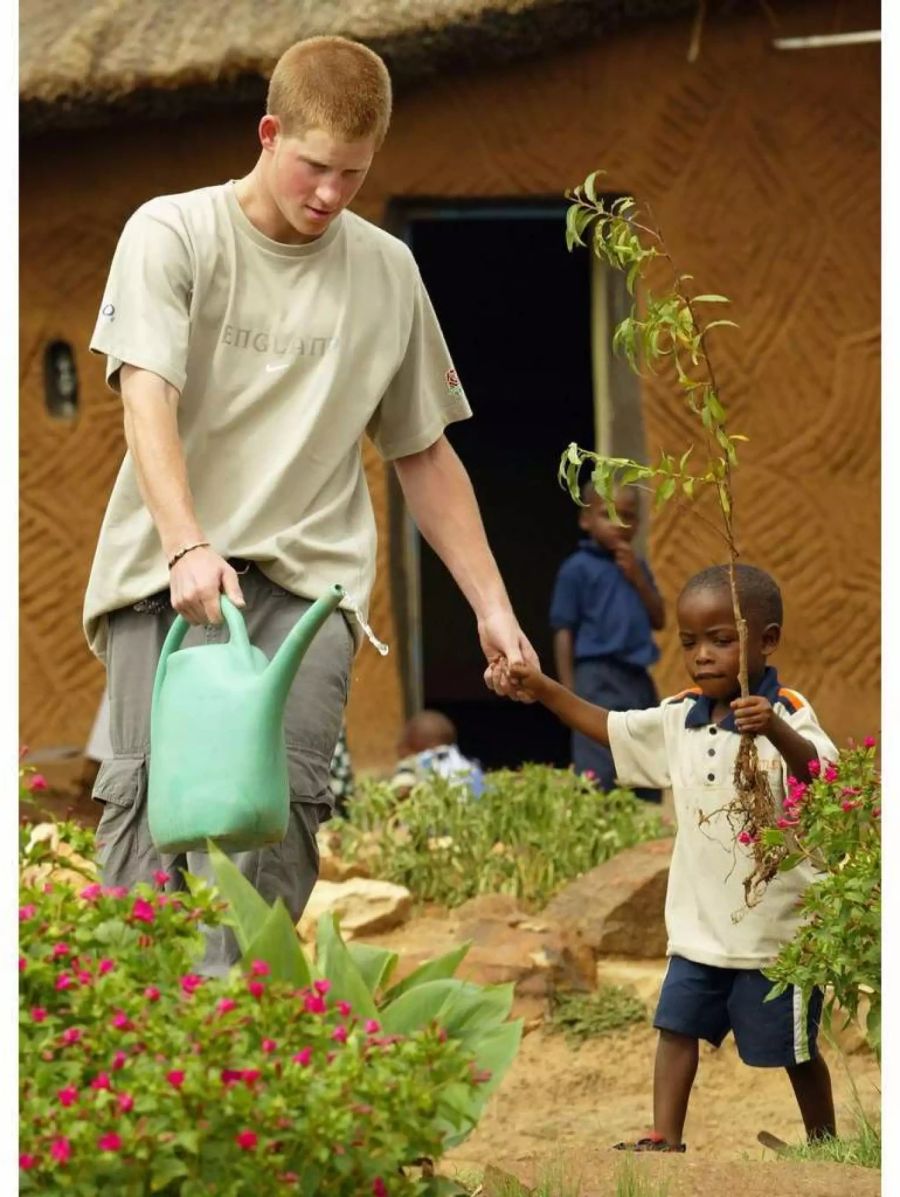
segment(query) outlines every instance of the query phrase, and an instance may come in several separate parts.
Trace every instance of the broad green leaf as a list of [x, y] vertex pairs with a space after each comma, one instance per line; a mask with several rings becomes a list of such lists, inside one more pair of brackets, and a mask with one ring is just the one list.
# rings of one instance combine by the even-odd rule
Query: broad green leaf
[[675, 492], [676, 484], [676, 479], [673, 477], [669, 477], [662, 482], [657, 493], [660, 504], [669, 500]]
[[459, 982], [458, 987], [449, 994], [438, 1015], [438, 1020], [451, 1036], [465, 1039], [471, 1047], [471, 1036], [480, 1037], [486, 1029], [501, 1024], [509, 1015], [514, 998], [514, 983], [482, 986], [467, 982]]
[[312, 979], [310, 969], [292, 920], [283, 900], [279, 897], [270, 909], [262, 926], [249, 942], [243, 954], [243, 960], [248, 969], [254, 960], [263, 960], [270, 966], [272, 979], [287, 982], [299, 988], [308, 986]]
[[761, 833], [762, 844], [766, 847], [776, 847], [784, 844], [784, 832], [775, 828], [764, 828]]
[[444, 978], [425, 982], [405, 992], [380, 1010], [379, 1017], [384, 1031], [389, 1034], [409, 1034], [428, 1025], [435, 1020], [448, 998], [463, 982], [453, 978]]
[[471, 941], [467, 941], [443, 955], [428, 961], [421, 965], [401, 981], [392, 987], [385, 995], [385, 1002], [392, 1001], [408, 990], [429, 981], [453, 977], [459, 965], [471, 948]]
[[235, 864], [211, 841], [207, 841], [210, 860], [219, 890], [224, 898], [228, 901], [235, 919], [235, 935], [243, 953], [268, 916], [269, 906], [248, 879], [243, 876]]
[[[482, 1038], [476, 1053], [476, 1066], [480, 1069], [491, 1073], [490, 1080], [480, 1086], [470, 1099], [468, 1111], [474, 1126], [492, 1092], [498, 1087], [513, 1061], [521, 1041], [523, 1021], [521, 1019], [494, 1028]], [[467, 1138], [472, 1129], [467, 1129], [446, 1138], [445, 1143], [447, 1147], [457, 1146]]]
[[803, 853], [791, 853], [782, 860], [779, 866], [779, 872], [788, 872], [799, 864], [804, 858]]
[[352, 941], [346, 945], [351, 958], [359, 971], [369, 990], [373, 996], [388, 982], [399, 960], [398, 953], [376, 946]]
[[331, 996], [336, 1000], [344, 1000], [352, 1006], [354, 1013], [358, 1018], [375, 1019], [378, 1014], [373, 998], [359, 969], [353, 960], [339, 933], [333, 913], [327, 912], [318, 919], [316, 966], [318, 971], [331, 982]]

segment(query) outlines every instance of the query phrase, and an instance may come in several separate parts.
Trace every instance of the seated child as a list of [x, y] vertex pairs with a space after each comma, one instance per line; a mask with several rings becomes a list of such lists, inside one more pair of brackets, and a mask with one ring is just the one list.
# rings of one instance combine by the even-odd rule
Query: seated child
[[458, 782], [461, 789], [467, 789], [472, 797], [480, 797], [484, 789], [484, 777], [479, 763], [465, 758], [458, 749], [456, 728], [449, 718], [436, 710], [422, 710], [408, 721], [398, 746], [401, 759], [389, 783], [398, 795], [404, 798], [416, 783], [424, 779], [431, 773]]
[[[557, 675], [560, 683], [585, 700], [612, 710], [644, 709], [658, 705], [658, 693], [648, 669], [660, 656], [651, 632], [664, 626], [664, 605], [646, 561], [635, 553], [631, 545], [640, 523], [639, 493], [633, 485], [620, 488], [614, 496], [615, 510], [625, 526], [618, 526], [608, 516], [606, 506], [589, 482], [582, 488], [581, 497], [588, 506], [579, 510], [579, 526], [586, 537], [560, 567], [554, 587], [550, 613]], [[615, 769], [609, 748], [575, 729], [572, 736], [572, 760], [578, 774], [594, 774], [600, 787], [608, 791], [616, 785]], [[662, 796], [657, 788], [639, 787], [635, 792], [643, 799], [659, 803]]]
[[[669, 877], [665, 911], [669, 962], [654, 1021], [659, 1032], [654, 1077], [654, 1132], [623, 1149], [683, 1152], [682, 1134], [702, 1038], [718, 1047], [731, 1029], [742, 1061], [754, 1067], [786, 1067], [810, 1141], [836, 1133], [830, 1073], [815, 1044], [823, 997], [818, 989], [808, 996], [793, 987], [771, 1002], [764, 1001], [773, 984], [761, 974], [799, 927], [798, 900], [814, 874], [806, 865], [775, 877], [756, 906], [746, 910], [742, 882], [751, 869], [749, 850], [738, 842], [722, 808], [734, 799], [733, 774], [741, 733], [756, 735], [760, 766], [765, 769], [778, 807], [784, 802], [788, 776], [809, 782], [811, 761], [837, 760], [837, 751], [820, 726], [806, 698], [783, 685], [768, 660], [779, 644], [783, 619], [781, 594], [775, 581], [758, 567], [737, 565], [738, 594], [748, 629], [749, 698], [741, 698], [738, 681], [739, 646], [726, 566], [711, 567], [690, 578], [678, 598], [677, 619], [685, 666], [694, 686], [652, 709], [614, 712], [586, 703], [530, 665], [508, 667], [513, 683], [554, 712], [563, 722], [611, 749], [619, 778], [630, 784], [673, 788], [678, 825]], [[735, 923], [731, 914], [743, 908], [743, 917]], [[699, 813], [709, 817], [701, 827]]]

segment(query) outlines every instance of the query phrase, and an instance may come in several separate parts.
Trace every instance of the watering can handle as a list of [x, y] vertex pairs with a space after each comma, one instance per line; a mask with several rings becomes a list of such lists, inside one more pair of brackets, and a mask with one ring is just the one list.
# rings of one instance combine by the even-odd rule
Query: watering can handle
[[[252, 650], [244, 620], [239, 610], [223, 593], [220, 597], [220, 608], [229, 630], [230, 643], [239, 654], [248, 662], [253, 662]], [[178, 615], [171, 626], [163, 645], [160, 655], [154, 682], [152, 704], [154, 708], [165, 675], [168, 658], [179, 649], [191, 625], [182, 615]]]

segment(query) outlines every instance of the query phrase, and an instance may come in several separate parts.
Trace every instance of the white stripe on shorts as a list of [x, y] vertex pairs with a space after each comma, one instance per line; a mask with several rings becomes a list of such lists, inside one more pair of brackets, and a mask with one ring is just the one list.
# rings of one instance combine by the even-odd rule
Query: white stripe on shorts
[[808, 1031], [808, 1016], [809, 1002], [799, 987], [793, 985], [792, 989], [793, 1005], [793, 1047], [795, 1063], [799, 1064], [810, 1060], [810, 1053]]

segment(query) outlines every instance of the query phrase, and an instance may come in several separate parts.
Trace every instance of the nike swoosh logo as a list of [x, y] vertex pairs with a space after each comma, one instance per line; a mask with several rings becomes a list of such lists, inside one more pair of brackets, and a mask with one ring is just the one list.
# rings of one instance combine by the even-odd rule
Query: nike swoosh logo
[[287, 369], [289, 367], [290, 363], [277, 364], [267, 363], [266, 368], [266, 372], [276, 372]]

